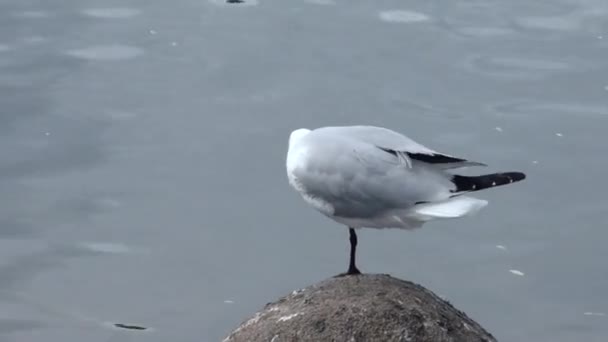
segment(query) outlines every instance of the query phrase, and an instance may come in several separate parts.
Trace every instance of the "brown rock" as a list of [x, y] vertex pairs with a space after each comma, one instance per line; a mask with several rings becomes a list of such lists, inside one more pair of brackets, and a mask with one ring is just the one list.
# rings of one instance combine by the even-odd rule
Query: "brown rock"
[[314, 341], [404, 341], [421, 342], [496, 341], [494, 337], [479, 325], [449, 303], [423, 287], [419, 285], [385, 275], [363, 275], [334, 277], [290, 294], [266, 306], [252, 317], [244, 322], [227, 337], [223, 342], [259, 342]]

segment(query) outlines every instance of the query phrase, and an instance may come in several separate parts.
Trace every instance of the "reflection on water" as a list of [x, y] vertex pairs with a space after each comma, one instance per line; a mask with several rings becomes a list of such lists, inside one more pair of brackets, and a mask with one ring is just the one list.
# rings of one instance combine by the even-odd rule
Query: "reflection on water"
[[[606, 165], [602, 141], [608, 118], [607, 4], [603, 0], [414, 2], [356, 3], [328, 0], [273, 2], [251, 0], [229, 5], [224, 0], [184, 1], [177, 7], [164, 2], [139, 1], [128, 5], [102, 2], [24, 0], [0, 4], [0, 197], [0, 302], [5, 309], [0, 321], [0, 341], [124, 341], [217, 340], [249, 314], [276, 297], [341, 271], [347, 232], [304, 206], [285, 183], [284, 160], [288, 132], [298, 127], [366, 123], [391, 127], [431, 146], [489, 164], [491, 170], [524, 170], [530, 178], [509, 190], [482, 194], [491, 204], [476, 218], [432, 225], [416, 233], [393, 231], [361, 232], [361, 262], [365, 269], [417, 281], [440, 293], [504, 341], [599, 341], [608, 335], [605, 261], [607, 236], [603, 182]], [[154, 328], [143, 332], [115, 328], [116, 323]]]

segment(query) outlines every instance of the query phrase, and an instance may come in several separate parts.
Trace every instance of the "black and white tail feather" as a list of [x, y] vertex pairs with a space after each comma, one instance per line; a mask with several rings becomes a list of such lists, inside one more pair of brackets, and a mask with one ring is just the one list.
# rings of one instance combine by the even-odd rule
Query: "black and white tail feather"
[[477, 176], [471, 176], [453, 175], [452, 182], [456, 185], [456, 189], [452, 191], [453, 195], [447, 200], [440, 202], [418, 204], [414, 208], [415, 217], [423, 221], [427, 221], [432, 219], [449, 218], [455, 218], [472, 215], [476, 213], [488, 204], [486, 200], [465, 196], [466, 193], [473, 192], [498, 186], [505, 185], [520, 181], [526, 178], [525, 174], [521, 172], [506, 172], [502, 173], [495, 173]]
[[520, 181], [526, 178], [525, 174], [521, 172], [502, 172], [476, 176], [471, 176], [453, 175], [452, 180], [456, 187], [456, 189], [452, 191], [453, 195], [448, 200], [441, 202], [429, 203], [425, 203], [415, 206], [414, 210], [416, 214], [423, 221], [440, 218], [456, 218], [471, 215], [476, 213], [488, 204], [486, 200], [465, 196], [466, 193], [473, 192], [494, 187], [505, 185]]
[[[473, 176], [453, 175], [451, 179], [456, 188], [450, 192], [454, 193], [450, 198], [444, 201], [431, 203], [423, 202], [418, 203], [414, 208], [414, 216], [422, 221], [426, 221], [439, 218], [454, 218], [471, 215], [477, 212], [489, 203], [485, 200], [464, 196], [464, 194], [490, 188], [509, 184], [523, 180], [527, 177], [523, 172], [501, 172], [483, 175]], [[401, 152], [382, 147], [381, 149], [396, 156], [405, 155], [407, 159], [433, 165], [443, 170], [474, 166], [488, 166], [485, 164], [468, 160], [436, 152], [426, 148], [419, 149], [415, 152]], [[407, 165], [411, 167], [411, 162], [408, 161]]]

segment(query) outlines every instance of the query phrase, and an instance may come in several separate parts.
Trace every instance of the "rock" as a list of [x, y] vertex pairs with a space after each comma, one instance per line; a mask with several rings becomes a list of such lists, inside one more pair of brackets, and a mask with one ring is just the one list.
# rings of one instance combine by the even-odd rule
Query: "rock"
[[430, 291], [419, 285], [385, 275], [364, 274], [355, 276], [343, 276], [331, 278], [301, 290], [295, 291], [273, 303], [269, 303], [252, 317], [244, 322], [224, 339], [224, 342], [257, 342], [316, 341], [404, 341], [421, 342], [496, 341], [494, 337], [466, 315]]

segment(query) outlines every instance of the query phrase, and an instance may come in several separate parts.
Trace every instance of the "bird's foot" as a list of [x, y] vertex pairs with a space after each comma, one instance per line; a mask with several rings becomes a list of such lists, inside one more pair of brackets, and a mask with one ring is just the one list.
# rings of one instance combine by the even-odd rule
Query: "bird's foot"
[[356, 267], [354, 268], [349, 268], [349, 270], [347, 272], [343, 273], [341, 273], [335, 276], [336, 278], [339, 277], [355, 275], [360, 275], [362, 274]]

